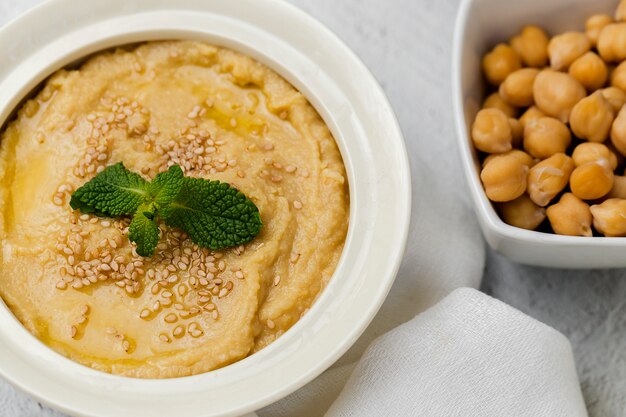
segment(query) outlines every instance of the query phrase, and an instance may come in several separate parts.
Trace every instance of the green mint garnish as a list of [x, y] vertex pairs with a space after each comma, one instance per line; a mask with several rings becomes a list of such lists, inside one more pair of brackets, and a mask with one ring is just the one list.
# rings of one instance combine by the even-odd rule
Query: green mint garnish
[[146, 181], [137, 174], [127, 170], [121, 162], [108, 167], [73, 193], [70, 204], [73, 209], [108, 217], [133, 216], [129, 228], [129, 239], [137, 245], [137, 253], [142, 256], [150, 256], [154, 253], [160, 237], [158, 220], [162, 219], [166, 225], [179, 228], [186, 231], [195, 244], [215, 250], [240, 245], [253, 239], [259, 232], [262, 226], [258, 208], [242, 193], [226, 183], [195, 178], [184, 177], [182, 170], [178, 165], [170, 167], [168, 171], [159, 174], [150, 182]]
[[151, 256], [154, 252], [159, 241], [160, 233], [156, 219], [156, 213], [149, 209], [154, 209], [153, 205], [146, 204], [142, 204], [133, 217], [130, 224], [128, 233], [129, 239], [137, 245], [137, 253], [142, 256]]
[[79, 209], [84, 213], [92, 213], [112, 217], [133, 215], [141, 204], [147, 200], [149, 183], [139, 175], [127, 170], [121, 162], [108, 167], [72, 194], [70, 205], [74, 210]]
[[174, 200], [160, 212], [165, 224], [185, 230], [194, 242], [202, 246], [214, 249], [225, 247], [235, 246], [248, 241], [259, 233], [261, 225], [258, 209], [243, 193], [225, 183], [194, 178], [185, 178], [180, 191]]

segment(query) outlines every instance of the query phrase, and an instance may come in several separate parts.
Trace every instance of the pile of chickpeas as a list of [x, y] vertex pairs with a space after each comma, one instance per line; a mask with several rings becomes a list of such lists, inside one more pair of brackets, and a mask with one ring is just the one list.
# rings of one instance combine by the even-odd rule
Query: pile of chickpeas
[[483, 159], [480, 176], [487, 196], [494, 203], [502, 219], [510, 225], [531, 230], [551, 231], [557, 234], [576, 236], [626, 236], [626, 178], [624, 169], [626, 150], [626, 0], [622, 0], [614, 16], [599, 14], [587, 18], [584, 32], [572, 31], [551, 37], [538, 26], [526, 26], [507, 43], [498, 44], [484, 56], [482, 64], [485, 77], [493, 91], [486, 99], [473, 124], [471, 131], [472, 141]]

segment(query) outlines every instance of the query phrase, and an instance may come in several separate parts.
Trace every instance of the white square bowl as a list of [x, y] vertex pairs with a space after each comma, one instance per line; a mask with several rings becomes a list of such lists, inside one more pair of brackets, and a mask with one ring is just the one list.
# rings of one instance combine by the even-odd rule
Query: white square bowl
[[481, 61], [483, 55], [499, 42], [505, 42], [525, 25], [534, 24], [543, 28], [553, 35], [569, 30], [584, 30], [584, 20], [591, 15], [599, 13], [613, 14], [619, 0], [462, 0], [456, 20], [452, 62], [452, 86], [454, 113], [461, 158], [475, 211], [485, 238], [491, 247], [513, 260], [522, 263], [541, 266], [568, 268], [599, 268], [626, 267], [626, 238], [588, 237], [572, 237], [527, 230], [511, 226], [503, 222], [486, 196], [479, 175], [480, 165], [469, 135], [469, 129], [484, 97], [485, 88], [482, 76]]

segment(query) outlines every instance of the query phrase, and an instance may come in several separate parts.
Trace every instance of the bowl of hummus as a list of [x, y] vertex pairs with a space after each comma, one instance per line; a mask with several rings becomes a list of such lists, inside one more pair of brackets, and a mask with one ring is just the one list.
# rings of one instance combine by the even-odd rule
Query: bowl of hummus
[[[49, 405], [75, 416], [212, 416], [245, 414], [286, 396], [321, 373], [351, 346], [377, 312], [395, 277], [406, 241], [410, 207], [410, 175], [401, 132], [383, 92], [362, 63], [328, 29], [290, 5], [270, 0], [147, 2], [50, 0], [0, 29], [0, 39], [8, 47], [0, 69], [0, 237], [2, 241], [0, 284], [0, 375]], [[128, 179], [149, 185], [176, 166], [189, 181], [218, 181], [252, 203], [262, 227], [247, 239], [220, 246], [199, 241], [194, 223], [159, 221], [141, 207], [138, 212], [154, 223], [156, 238], [147, 254], [136, 237], [135, 217], [108, 214], [73, 206], [75, 192], [94, 180], [111, 186], [110, 169], [123, 165]], [[188, 200], [200, 191], [183, 187], [178, 198]], [[33, 36], [19, 37], [25, 26]], [[111, 197], [104, 205], [120, 202]], [[125, 182], [119, 189], [133, 189]]]

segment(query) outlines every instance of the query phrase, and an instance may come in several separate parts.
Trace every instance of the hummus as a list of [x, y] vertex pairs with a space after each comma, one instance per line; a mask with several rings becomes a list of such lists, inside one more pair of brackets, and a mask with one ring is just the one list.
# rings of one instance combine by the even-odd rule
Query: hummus
[[[299, 320], [327, 284], [342, 252], [348, 226], [349, 198], [344, 164], [330, 131], [308, 101], [286, 81], [264, 65], [238, 53], [199, 42], [173, 41], [150, 43], [95, 55], [77, 70], [61, 70], [51, 77], [37, 96], [25, 103], [2, 133], [0, 145], [0, 237], [2, 242], [0, 284], [0, 296], [25, 327], [44, 343], [70, 359], [99, 370], [132, 377], [149, 378], [178, 377], [206, 372], [233, 363], [271, 344]], [[217, 252], [197, 247], [181, 230], [161, 227], [162, 236], [154, 257], [140, 258], [127, 238], [129, 219], [101, 218], [73, 211], [69, 205], [70, 194], [107, 166], [120, 161], [149, 180], [175, 163], [182, 167], [186, 175], [219, 180], [233, 184], [258, 206], [264, 226], [260, 234], [249, 244]]]

